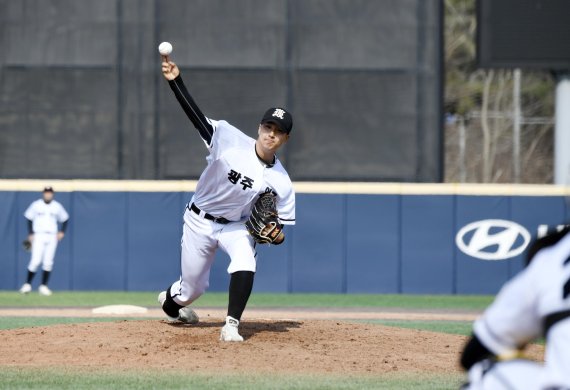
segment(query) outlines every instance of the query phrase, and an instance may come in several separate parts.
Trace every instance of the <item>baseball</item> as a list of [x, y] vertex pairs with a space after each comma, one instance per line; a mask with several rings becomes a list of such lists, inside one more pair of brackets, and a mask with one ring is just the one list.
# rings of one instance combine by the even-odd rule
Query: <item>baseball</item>
[[171, 43], [167, 42], [163, 42], [158, 46], [158, 50], [161, 55], [165, 56], [169, 55], [172, 51], [173, 47], [172, 47]]

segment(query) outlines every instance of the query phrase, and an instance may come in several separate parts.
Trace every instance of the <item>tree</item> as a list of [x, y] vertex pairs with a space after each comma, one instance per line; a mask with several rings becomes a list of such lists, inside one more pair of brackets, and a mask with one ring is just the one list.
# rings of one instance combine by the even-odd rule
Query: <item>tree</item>
[[[478, 69], [476, 65], [476, 33], [475, 0], [445, 0], [445, 51], [446, 85], [445, 92], [446, 126], [446, 181], [489, 182], [513, 182], [513, 174], [513, 69]], [[554, 100], [554, 82], [548, 72], [533, 72], [523, 71], [520, 91], [522, 120], [521, 145], [521, 182], [534, 183], [552, 183], [553, 150], [552, 143]]]

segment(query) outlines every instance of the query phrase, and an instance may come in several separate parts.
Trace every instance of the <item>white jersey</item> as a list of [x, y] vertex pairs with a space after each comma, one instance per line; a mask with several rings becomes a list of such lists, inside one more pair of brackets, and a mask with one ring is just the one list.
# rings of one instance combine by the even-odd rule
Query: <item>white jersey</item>
[[546, 333], [546, 345], [545, 364], [543, 384], [570, 387], [570, 233], [568, 233], [554, 245], [543, 248], [535, 255], [528, 267], [505, 285], [498, 294], [495, 301], [474, 324], [474, 333], [483, 344], [496, 355], [508, 354]]
[[31, 203], [24, 214], [25, 218], [33, 222], [32, 227], [34, 233], [48, 233], [53, 234], [57, 233], [58, 229], [57, 222], [61, 223], [67, 221], [69, 217], [69, 215], [61, 204], [55, 200], [53, 200], [49, 203], [45, 203], [42, 198]]
[[207, 159], [208, 164], [199, 179], [194, 196], [192, 200], [200, 209], [216, 217], [223, 217], [231, 221], [240, 221], [249, 217], [251, 209], [259, 194], [271, 191], [277, 195], [277, 208], [280, 220], [284, 224], [295, 224], [295, 195], [291, 181], [285, 169], [276, 157], [274, 165], [267, 165], [258, 158], [255, 149], [255, 140], [242, 132], [225, 121], [217, 121], [209, 120], [215, 130], [210, 145], [207, 145], [210, 153]]

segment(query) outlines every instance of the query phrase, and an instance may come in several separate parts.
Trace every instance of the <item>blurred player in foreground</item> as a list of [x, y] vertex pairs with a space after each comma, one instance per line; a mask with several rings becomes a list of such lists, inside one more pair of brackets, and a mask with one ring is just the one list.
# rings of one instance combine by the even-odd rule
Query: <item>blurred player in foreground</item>
[[[43, 271], [41, 284], [38, 291], [41, 295], [50, 296], [52, 293], [48, 286], [49, 277], [53, 268], [54, 257], [58, 243], [64, 237], [69, 215], [61, 204], [54, 199], [54, 191], [52, 187], [45, 187], [43, 191], [42, 198], [33, 202], [27, 209], [24, 214], [28, 224], [28, 243], [31, 244], [31, 257], [28, 266], [28, 272], [26, 281], [19, 291], [24, 294], [31, 292], [32, 288], [31, 284], [38, 268], [42, 264]], [[61, 223], [61, 227], [58, 231], [58, 223]]]
[[[570, 226], [535, 241], [528, 251], [528, 266], [503, 287], [493, 303], [475, 323], [472, 337], [466, 345], [461, 356], [461, 364], [464, 369], [469, 371], [469, 382], [462, 389], [481, 389], [570, 390]], [[540, 364], [520, 358], [520, 351], [529, 343], [543, 335], [546, 341], [545, 364]]]

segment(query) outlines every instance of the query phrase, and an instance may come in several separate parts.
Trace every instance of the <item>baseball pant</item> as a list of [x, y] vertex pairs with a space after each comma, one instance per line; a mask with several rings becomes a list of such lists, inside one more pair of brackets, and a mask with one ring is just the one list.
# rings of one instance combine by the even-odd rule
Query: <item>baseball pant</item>
[[538, 390], [543, 388], [540, 384], [543, 371], [543, 366], [535, 362], [522, 359], [517, 359], [493, 363], [487, 360], [475, 364], [469, 371], [469, 385], [461, 388], [465, 390]]
[[247, 231], [244, 224], [240, 222], [234, 222], [226, 224], [217, 223], [206, 219], [189, 210], [185, 210], [183, 232], [181, 244], [181, 279], [173, 283], [170, 290], [173, 300], [180, 305], [185, 306], [189, 305], [204, 293], [209, 285], [210, 270], [213, 264], [216, 251], [219, 247], [230, 256], [231, 261], [226, 271], [230, 274], [239, 271], [256, 271], [256, 254], [253, 240]]
[[54, 258], [58, 242], [56, 233], [36, 233], [35, 232], [31, 250], [31, 258], [28, 266], [28, 270], [35, 273], [40, 265], [43, 264], [42, 269], [45, 271], [52, 271], [53, 267]]

